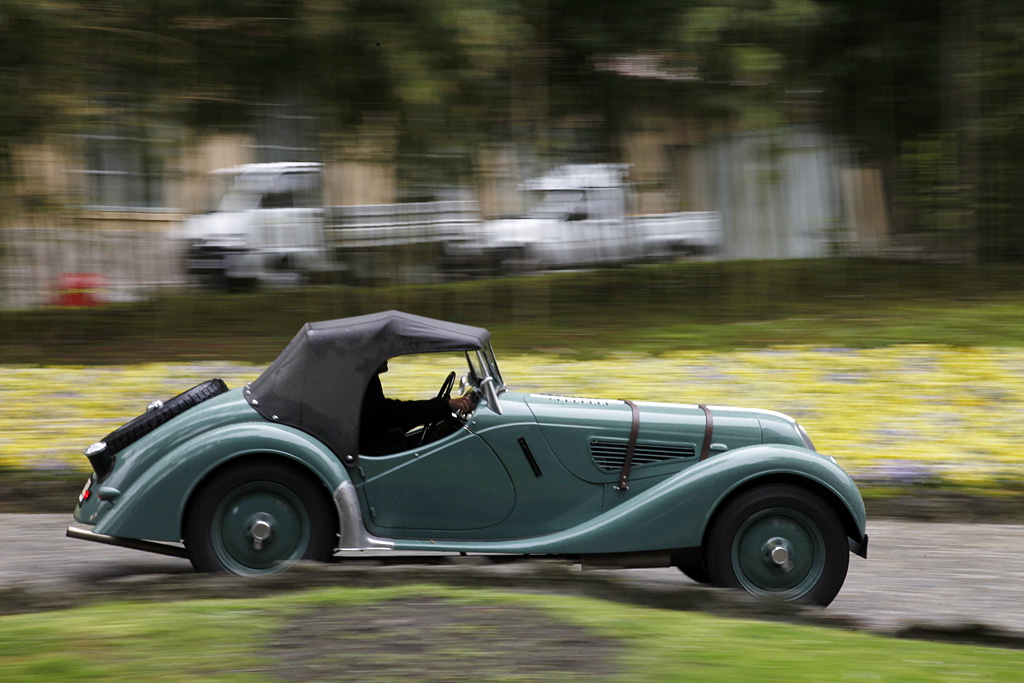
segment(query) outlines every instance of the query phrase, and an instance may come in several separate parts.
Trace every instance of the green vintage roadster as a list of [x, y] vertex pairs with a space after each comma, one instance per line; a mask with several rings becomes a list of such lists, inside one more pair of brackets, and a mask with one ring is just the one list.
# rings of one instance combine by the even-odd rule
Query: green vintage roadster
[[[865, 509], [857, 487], [832, 457], [817, 452], [801, 426], [789, 416], [762, 410], [518, 393], [505, 386], [486, 330], [393, 311], [305, 325], [284, 351], [251, 385], [230, 390], [219, 380], [210, 380], [150, 409], [85, 450], [94, 470], [81, 494], [68, 536], [189, 558], [196, 570], [252, 575], [281, 571], [298, 559], [329, 560], [338, 551], [423, 551], [563, 557], [601, 566], [675, 566], [695, 580], [788, 600], [827, 606], [837, 594], [846, 578], [850, 552], [867, 557]], [[386, 360], [402, 356], [443, 351], [464, 353], [469, 366], [461, 389], [475, 398], [472, 409], [410, 429], [398, 451], [369, 455], [359, 452], [362, 396]], [[448, 396], [454, 385], [454, 372], [444, 382], [439, 395]]]

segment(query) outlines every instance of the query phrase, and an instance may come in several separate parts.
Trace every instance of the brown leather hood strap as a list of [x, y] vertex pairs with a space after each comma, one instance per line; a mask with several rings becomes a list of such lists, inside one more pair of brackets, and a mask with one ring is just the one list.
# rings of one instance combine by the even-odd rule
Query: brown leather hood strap
[[625, 403], [630, 406], [632, 413], [632, 419], [631, 430], [619, 482], [615, 489], [622, 490], [627, 490], [629, 477], [633, 455], [635, 450], [639, 429], [639, 422], [640, 412], [638, 406], [630, 400], [624, 400]]
[[712, 412], [705, 404], [700, 404], [699, 407], [704, 413], [706, 417], [706, 424], [703, 444], [701, 450], [699, 461], [703, 461], [708, 458], [713, 431], [713, 421]]

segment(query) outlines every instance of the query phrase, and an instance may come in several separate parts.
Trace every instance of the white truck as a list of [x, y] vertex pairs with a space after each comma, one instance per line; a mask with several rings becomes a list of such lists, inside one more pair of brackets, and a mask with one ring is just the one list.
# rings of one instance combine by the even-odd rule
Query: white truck
[[665, 260], [681, 254], [707, 254], [721, 250], [723, 239], [722, 221], [719, 212], [681, 212], [633, 216], [632, 208], [635, 204], [635, 190], [627, 180], [629, 166], [624, 164], [564, 165], [545, 175], [522, 183], [518, 189], [539, 196], [533, 207], [525, 216], [485, 222], [473, 239], [450, 243], [447, 249], [450, 267], [487, 272], [511, 272], [597, 266], [639, 261]]
[[438, 278], [445, 245], [462, 240], [481, 222], [476, 201], [447, 201], [351, 206], [331, 206], [323, 200], [320, 163], [281, 162], [249, 164], [213, 171], [208, 179], [219, 188], [216, 210], [185, 219], [180, 234], [186, 249], [186, 271], [202, 283], [229, 287], [244, 284], [291, 285], [319, 277], [342, 278], [363, 282], [421, 281]]
[[629, 166], [613, 164], [569, 165], [523, 183], [519, 189], [541, 196], [533, 209], [522, 218], [482, 222], [476, 201], [447, 201], [335, 207], [323, 201], [320, 163], [287, 162], [242, 165], [213, 172], [209, 181], [223, 186], [216, 210], [186, 219], [180, 232], [186, 248], [186, 270], [202, 283], [229, 286], [241, 284], [289, 285], [321, 277], [364, 283], [423, 282], [461, 274], [483, 274], [608, 265], [643, 260], [663, 260], [679, 253], [711, 253], [721, 248], [722, 224], [717, 212], [685, 212], [638, 216], [632, 215], [634, 189], [626, 180]]

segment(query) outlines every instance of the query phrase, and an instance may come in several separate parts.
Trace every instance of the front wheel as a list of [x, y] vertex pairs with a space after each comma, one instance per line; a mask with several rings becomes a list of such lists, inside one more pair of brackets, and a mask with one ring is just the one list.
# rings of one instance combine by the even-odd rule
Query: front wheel
[[725, 508], [712, 527], [707, 551], [707, 570], [712, 583], [719, 586], [741, 588], [754, 595], [775, 597], [788, 601], [825, 606], [831, 603], [844, 583], [849, 563], [849, 547], [843, 525], [834, 511], [819, 497], [799, 487], [787, 485], [766, 485], [743, 493]]
[[301, 560], [327, 561], [333, 553], [335, 536], [329, 505], [316, 483], [300, 472], [283, 464], [268, 461], [241, 465], [216, 474], [196, 495], [185, 522], [185, 542], [189, 557], [196, 571], [252, 575], [270, 574], [285, 570], [290, 563]]

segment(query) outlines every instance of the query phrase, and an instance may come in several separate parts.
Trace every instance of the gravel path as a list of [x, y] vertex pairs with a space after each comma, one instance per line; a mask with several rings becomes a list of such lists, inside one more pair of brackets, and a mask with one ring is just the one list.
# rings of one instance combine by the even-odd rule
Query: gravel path
[[[869, 522], [870, 545], [868, 561], [851, 555], [850, 573], [843, 589], [827, 613], [848, 618], [875, 630], [894, 631], [913, 625], [953, 626], [979, 624], [1024, 635], [1024, 525], [942, 524], [882, 520]], [[65, 538], [65, 527], [72, 521], [68, 515], [2, 514], [0, 518], [0, 589], [23, 588], [31, 591], [70, 590], [116, 576], [141, 577], [156, 574], [192, 574], [189, 561]], [[659, 588], [693, 584], [674, 569], [615, 571], [630, 583]]]
[[[846, 616], [871, 629], [894, 631], [914, 625], [951, 626], [978, 624], [1024, 634], [1024, 525], [918, 523], [888, 520], [869, 521], [870, 546], [867, 560], [851, 554], [849, 574], [843, 588], [827, 611], [833, 615]], [[661, 585], [678, 580], [674, 569], [637, 570], [637, 580], [650, 584], [656, 581]]]

